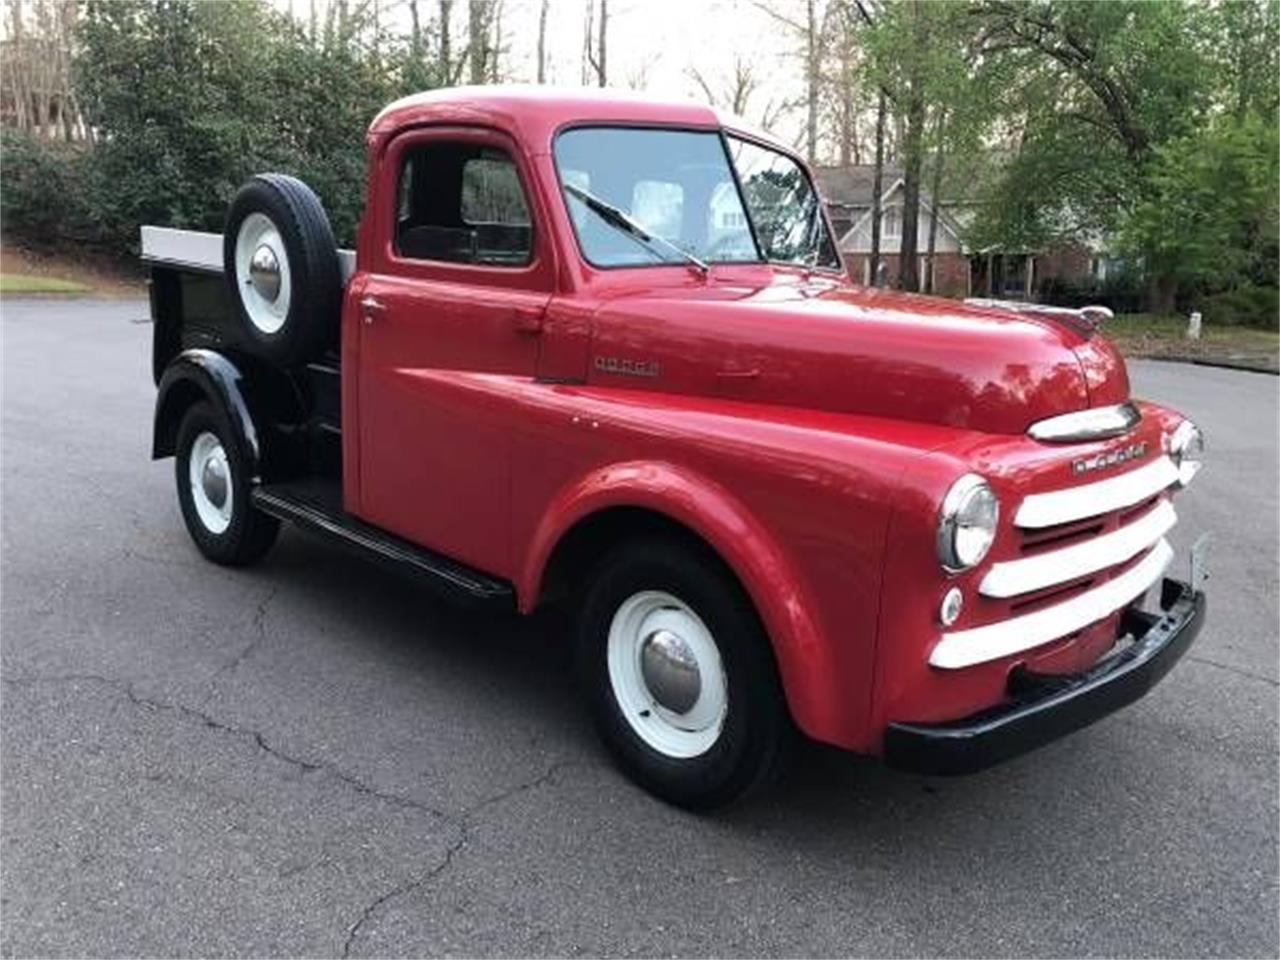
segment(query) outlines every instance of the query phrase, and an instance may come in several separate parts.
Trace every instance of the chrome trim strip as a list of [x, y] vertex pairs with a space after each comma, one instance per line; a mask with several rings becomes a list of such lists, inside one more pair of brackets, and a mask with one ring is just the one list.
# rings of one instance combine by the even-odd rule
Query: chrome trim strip
[[1166, 499], [1135, 521], [1117, 530], [1082, 543], [1023, 559], [994, 564], [980, 582], [979, 593], [996, 598], [1010, 598], [1072, 580], [1127, 561], [1160, 540], [1176, 524], [1177, 516], [1172, 504]]
[[1043, 442], [1076, 442], [1111, 438], [1126, 433], [1141, 421], [1141, 413], [1133, 403], [1126, 402], [1115, 405], [1078, 411], [1047, 418], [1033, 423], [1027, 430], [1028, 435]]
[[[145, 225], [141, 229], [141, 260], [210, 272], [222, 273], [224, 268], [223, 253], [223, 235], [219, 233], [184, 230]], [[355, 271], [355, 252], [350, 250], [340, 249], [338, 254], [343, 285]]]
[[1162, 576], [1173, 557], [1173, 551], [1167, 540], [1161, 539], [1142, 561], [1130, 570], [1092, 590], [1064, 602], [1018, 617], [966, 630], [944, 634], [929, 656], [930, 665], [944, 669], [957, 669], [1019, 653], [1072, 633], [1100, 620], [1120, 609], [1143, 593]]
[[1162, 456], [1148, 464], [1120, 475], [1092, 483], [1026, 496], [1014, 515], [1014, 525], [1026, 529], [1044, 528], [1096, 516], [1136, 504], [1176, 483], [1179, 478], [1178, 468], [1168, 456]]

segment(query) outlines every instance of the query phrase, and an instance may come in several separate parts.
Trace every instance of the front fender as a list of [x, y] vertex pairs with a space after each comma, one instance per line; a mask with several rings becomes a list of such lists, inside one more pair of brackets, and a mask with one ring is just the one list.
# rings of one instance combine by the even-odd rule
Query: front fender
[[733, 571], [752, 600], [771, 639], [791, 713], [799, 727], [811, 736], [837, 728], [848, 709], [842, 698], [839, 677], [813, 614], [816, 608], [805, 583], [773, 536], [732, 493], [716, 482], [678, 465], [662, 462], [625, 462], [599, 468], [559, 492], [542, 515], [520, 570], [517, 585], [521, 609], [529, 612], [538, 602], [548, 561], [558, 543], [577, 523], [600, 511], [617, 507], [639, 508], [658, 513], [694, 532], [710, 545]]

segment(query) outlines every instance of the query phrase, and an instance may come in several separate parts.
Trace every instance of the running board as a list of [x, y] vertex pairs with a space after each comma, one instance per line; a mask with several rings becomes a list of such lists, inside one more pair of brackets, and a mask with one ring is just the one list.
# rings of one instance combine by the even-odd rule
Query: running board
[[492, 577], [363, 522], [341, 510], [336, 484], [331, 490], [312, 481], [293, 484], [277, 484], [255, 487], [250, 495], [254, 506], [262, 512], [313, 531], [384, 565], [424, 580], [448, 595], [470, 601], [514, 607], [514, 591], [509, 583]]

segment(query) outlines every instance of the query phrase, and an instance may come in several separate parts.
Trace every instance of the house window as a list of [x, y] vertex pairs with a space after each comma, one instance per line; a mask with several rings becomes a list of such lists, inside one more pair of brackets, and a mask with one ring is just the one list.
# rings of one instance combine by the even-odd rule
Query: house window
[[398, 255], [413, 259], [506, 266], [527, 265], [532, 255], [532, 232], [526, 199], [514, 162], [504, 150], [472, 143], [433, 142], [407, 151], [398, 188], [395, 245]]
[[882, 234], [887, 238], [900, 238], [902, 226], [902, 211], [900, 207], [888, 207], [882, 211]]

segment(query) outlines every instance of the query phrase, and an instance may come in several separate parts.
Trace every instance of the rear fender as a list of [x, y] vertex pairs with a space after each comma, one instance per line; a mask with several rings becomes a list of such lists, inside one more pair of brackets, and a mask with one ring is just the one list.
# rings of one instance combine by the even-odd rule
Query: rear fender
[[250, 476], [256, 483], [267, 473], [280, 474], [297, 456], [300, 437], [289, 421], [296, 421], [298, 405], [290, 385], [262, 382], [251, 385], [240, 363], [219, 351], [197, 348], [183, 351], [168, 364], [159, 380], [153, 431], [152, 458], [159, 459], [175, 455], [178, 429], [185, 411], [195, 402], [207, 401], [224, 415], [245, 463], [250, 464]]
[[627, 462], [598, 469], [562, 491], [545, 510], [524, 561], [517, 585], [521, 610], [528, 612], [538, 605], [548, 561], [563, 537], [581, 521], [600, 511], [621, 506], [649, 510], [678, 523], [704, 540], [732, 570], [753, 602], [771, 640], [793, 719], [807, 733], [831, 728], [831, 718], [847, 711], [835, 682], [839, 672], [833, 669], [812, 612], [815, 608], [800, 577], [775, 539], [735, 496], [715, 482], [671, 463]]

